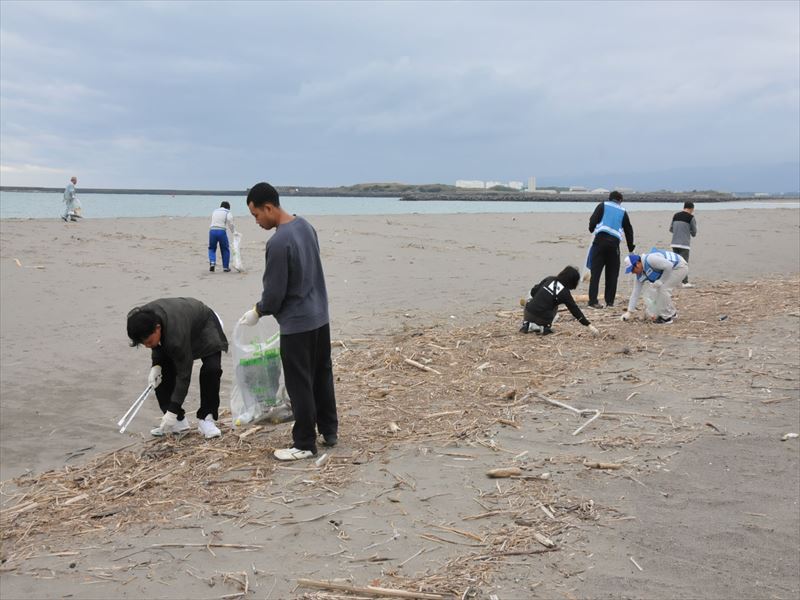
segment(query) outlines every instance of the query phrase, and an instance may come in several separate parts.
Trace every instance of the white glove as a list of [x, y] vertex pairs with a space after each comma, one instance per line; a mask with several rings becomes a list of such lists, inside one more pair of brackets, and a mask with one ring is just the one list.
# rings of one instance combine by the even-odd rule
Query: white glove
[[168, 411], [163, 415], [160, 425], [161, 430], [166, 433], [172, 431], [173, 429], [178, 423], [177, 416], [175, 413]]
[[600, 332], [594, 325], [590, 324], [588, 326], [589, 331], [593, 334], [592, 335], [596, 337], [600, 335]]
[[158, 387], [162, 380], [162, 368], [160, 365], [156, 365], [151, 368], [148, 377], [148, 385], [152, 386], [154, 389]]
[[659, 279], [652, 283], [652, 286], [657, 289], [661, 287], [663, 284], [663, 283], [662, 279]]
[[631, 313], [627, 311], [622, 314], [621, 319], [622, 321], [626, 321], [627, 322], [631, 317]]
[[256, 325], [260, 317], [257, 311], [256, 312], [255, 308], [249, 310], [240, 318], [239, 323], [248, 326], [252, 326]]

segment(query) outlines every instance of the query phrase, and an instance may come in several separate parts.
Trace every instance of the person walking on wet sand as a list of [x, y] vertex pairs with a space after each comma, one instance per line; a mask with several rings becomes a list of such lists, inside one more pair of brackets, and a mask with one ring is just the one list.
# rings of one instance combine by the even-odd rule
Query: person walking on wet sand
[[289, 461], [309, 458], [317, 454], [317, 429], [327, 447], [337, 445], [338, 424], [332, 368], [328, 300], [317, 233], [307, 221], [283, 210], [277, 190], [266, 182], [257, 183], [248, 193], [247, 205], [258, 225], [266, 230], [276, 229], [274, 235], [267, 241], [261, 300], [241, 317], [240, 324], [254, 326], [263, 315], [273, 315], [280, 326], [280, 351], [286, 387], [295, 419], [292, 431], [293, 445], [289, 448], [275, 450], [274, 455], [278, 460]]
[[74, 222], [78, 220], [80, 208], [80, 203], [77, 197], [76, 192], [77, 177], [73, 176], [65, 188], [63, 198], [65, 205], [65, 211], [61, 218], [66, 222], [70, 221]]
[[589, 231], [595, 234], [588, 260], [590, 265], [589, 306], [596, 309], [600, 309], [604, 306], [598, 302], [598, 297], [600, 276], [605, 270], [605, 288], [604, 293], [605, 305], [610, 307], [614, 305], [620, 268], [620, 253], [619, 246], [624, 234], [629, 252], [633, 252], [635, 247], [633, 229], [626, 211], [621, 205], [624, 196], [618, 191], [611, 191], [608, 201], [599, 203], [590, 218], [589, 225]]
[[[694, 215], [694, 203], [690, 201], [685, 201], [682, 211], [678, 212], [673, 216], [669, 231], [672, 233], [672, 238], [671, 247], [672, 251], [682, 257], [688, 264], [691, 244], [691, 238], [696, 236], [697, 232], [697, 224]], [[694, 287], [689, 281], [687, 275], [682, 282], [683, 288], [689, 288]]]
[[218, 208], [212, 212], [211, 221], [209, 232], [208, 254], [209, 262], [209, 271], [214, 273], [216, 264], [216, 253], [217, 245], [219, 245], [223, 266], [223, 272], [230, 272], [229, 264], [230, 258], [230, 246], [227, 231], [230, 231], [230, 240], [235, 234], [235, 230], [229, 202], [223, 201]]
[[148, 377], [148, 384], [154, 387], [159, 405], [164, 415], [159, 426], [151, 431], [151, 435], [159, 437], [167, 434], [184, 432], [190, 428], [182, 406], [189, 388], [194, 360], [200, 359], [203, 363], [200, 372], [200, 406], [196, 414], [200, 433], [207, 438], [219, 437], [221, 433], [215, 423], [218, 418], [220, 382], [222, 373], [221, 362], [221, 353], [228, 350], [228, 342], [217, 314], [202, 302], [193, 298], [162, 298], [133, 309], [127, 314], [127, 333], [133, 347], [142, 345], [151, 350], [152, 365]]

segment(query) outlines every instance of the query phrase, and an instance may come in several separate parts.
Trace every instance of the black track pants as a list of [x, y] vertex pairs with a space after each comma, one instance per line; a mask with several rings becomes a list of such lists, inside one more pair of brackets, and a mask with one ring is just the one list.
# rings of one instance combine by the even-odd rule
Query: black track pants
[[292, 432], [293, 438], [293, 446], [298, 449], [316, 452], [316, 443], [317, 431], [322, 435], [338, 434], [338, 423], [332, 369], [330, 335], [330, 328], [327, 324], [317, 329], [297, 334], [281, 335], [280, 340], [281, 357], [286, 388], [290, 398], [295, 420]]
[[620, 268], [620, 257], [619, 244], [596, 244], [592, 244], [591, 271], [591, 276], [589, 288], [589, 304], [597, 303], [599, 287], [600, 276], [605, 268], [605, 290], [604, 297], [606, 305], [614, 305]]

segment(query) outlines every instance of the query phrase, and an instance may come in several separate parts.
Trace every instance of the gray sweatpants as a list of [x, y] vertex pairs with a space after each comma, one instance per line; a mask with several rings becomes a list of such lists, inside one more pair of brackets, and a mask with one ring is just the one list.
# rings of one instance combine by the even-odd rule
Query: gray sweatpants
[[677, 267], [665, 277], [663, 277], [663, 284], [656, 290], [654, 306], [656, 307], [657, 316], [667, 319], [675, 315], [677, 312], [672, 301], [672, 291], [681, 280], [688, 277], [688, 265], [681, 264]]

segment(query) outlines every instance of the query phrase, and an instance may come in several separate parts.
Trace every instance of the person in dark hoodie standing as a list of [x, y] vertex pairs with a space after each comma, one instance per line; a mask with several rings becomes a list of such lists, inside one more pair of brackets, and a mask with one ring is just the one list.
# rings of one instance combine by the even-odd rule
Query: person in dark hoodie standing
[[[688, 264], [691, 244], [691, 238], [696, 236], [697, 232], [697, 224], [694, 215], [694, 203], [690, 201], [685, 201], [682, 211], [675, 213], [672, 219], [669, 230], [672, 234], [671, 248], [673, 252], [682, 257]], [[686, 288], [695, 287], [688, 281], [688, 273], [682, 282], [682, 287]]]
[[190, 428], [182, 406], [189, 388], [194, 360], [203, 360], [200, 372], [200, 406], [196, 414], [200, 433], [207, 438], [219, 437], [221, 433], [215, 423], [218, 418], [220, 382], [222, 373], [221, 362], [221, 353], [228, 350], [228, 342], [217, 314], [202, 302], [193, 298], [162, 298], [133, 309], [127, 314], [127, 333], [133, 347], [142, 345], [151, 350], [152, 365], [148, 377], [148, 384], [154, 387], [158, 403], [164, 415], [159, 426], [150, 432], [155, 436], [163, 436], [169, 433], [180, 433]]
[[324, 446], [333, 446], [337, 443], [338, 425], [332, 368], [328, 300], [317, 233], [308, 221], [287, 212], [281, 208], [278, 191], [265, 181], [252, 187], [247, 196], [247, 204], [250, 212], [261, 228], [276, 231], [266, 244], [262, 295], [260, 301], [243, 315], [239, 322], [253, 327], [263, 315], [273, 315], [280, 326], [280, 350], [285, 382], [295, 420], [292, 431], [293, 446], [275, 450], [274, 455], [278, 460], [287, 461], [306, 459], [316, 455], [317, 429], [323, 437]]
[[593, 335], [599, 335], [599, 330], [588, 321], [572, 297], [571, 290], [577, 289], [580, 279], [578, 269], [572, 266], [567, 266], [556, 276], [550, 276], [546, 277], [532, 288], [524, 309], [524, 319], [519, 332], [526, 333], [533, 332], [543, 335], [552, 333], [551, 327], [556, 318], [558, 306], [564, 303], [570, 312], [582, 325], [587, 326]]
[[601, 274], [605, 269], [605, 288], [604, 293], [605, 305], [610, 307], [614, 305], [620, 268], [620, 254], [619, 245], [624, 235], [628, 249], [632, 253], [635, 247], [633, 229], [626, 211], [621, 205], [624, 196], [617, 190], [610, 192], [608, 201], [599, 203], [590, 218], [589, 225], [589, 231], [596, 234], [590, 250], [591, 275], [589, 289], [589, 306], [598, 309], [604, 308], [598, 301], [599, 283]]

